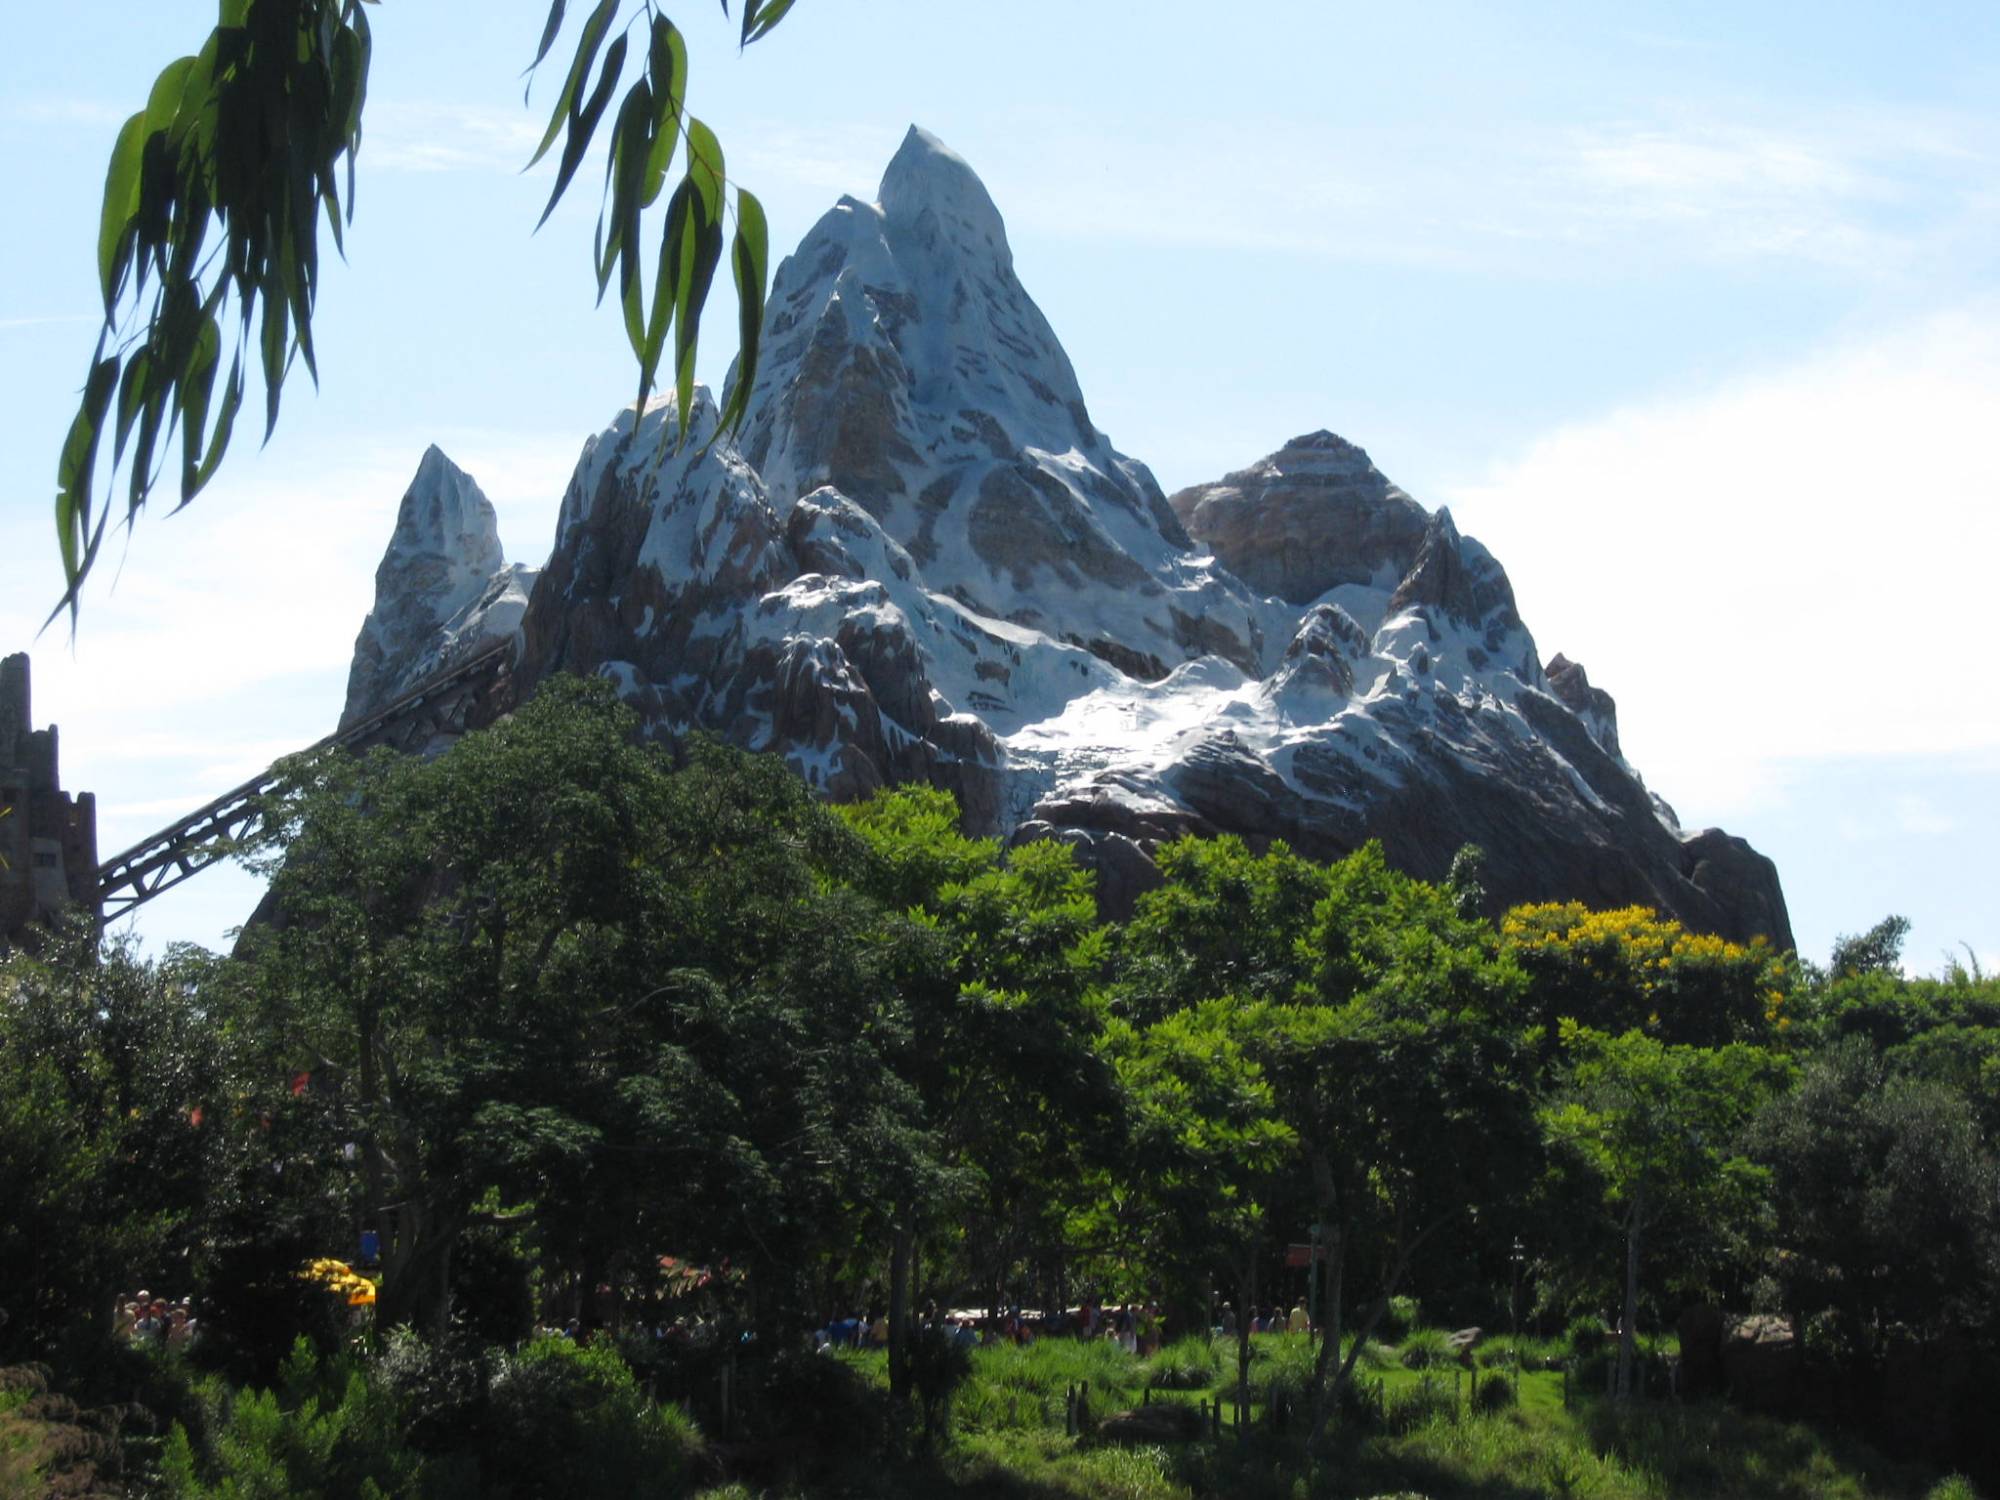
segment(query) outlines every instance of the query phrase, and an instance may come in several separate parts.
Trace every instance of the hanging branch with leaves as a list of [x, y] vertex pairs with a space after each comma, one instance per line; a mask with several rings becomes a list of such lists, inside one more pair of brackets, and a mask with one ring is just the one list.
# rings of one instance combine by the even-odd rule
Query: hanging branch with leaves
[[[119, 131], [107, 171], [97, 251], [105, 318], [58, 465], [55, 519], [66, 590], [51, 616], [76, 609], [110, 521], [119, 466], [126, 466], [125, 519], [134, 519], [160, 485], [176, 431], [180, 438], [179, 506], [186, 506], [210, 481], [224, 457], [253, 364], [263, 379], [266, 442], [277, 424], [283, 384], [296, 358], [319, 381], [312, 336], [322, 214], [339, 253], [351, 214], [372, 43], [364, 0], [219, 0], [219, 22], [200, 51], [163, 68], [145, 105]], [[679, 29], [649, 0], [615, 28], [621, 0], [599, 0], [587, 17], [532, 167], [563, 139], [545, 223], [569, 186], [621, 81], [636, 32], [644, 59], [613, 120], [594, 257], [600, 304], [615, 275], [644, 405], [673, 333], [673, 378], [680, 411], [691, 403], [699, 323], [723, 248], [730, 187], [717, 137], [686, 110], [687, 48]], [[729, 258], [740, 306], [740, 378], [722, 418], [726, 429], [741, 423], [754, 374], [768, 278], [768, 232], [761, 204], [737, 186]], [[683, 174], [667, 204], [651, 292], [643, 286], [642, 219], [659, 198], [678, 152]], [[742, 0], [740, 46], [769, 34], [795, 0]], [[565, 27], [567, 0], [553, 0], [529, 75], [542, 65]], [[215, 390], [226, 348], [230, 373]]]

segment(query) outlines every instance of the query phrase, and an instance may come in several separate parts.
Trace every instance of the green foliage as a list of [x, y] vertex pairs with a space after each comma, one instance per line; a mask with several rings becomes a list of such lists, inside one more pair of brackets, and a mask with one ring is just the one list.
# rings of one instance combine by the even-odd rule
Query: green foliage
[[1516, 1381], [1507, 1374], [1494, 1372], [1478, 1377], [1473, 1393], [1472, 1402], [1475, 1410], [1488, 1415], [1505, 1410], [1517, 1404]]
[[1456, 1421], [1458, 1414], [1458, 1398], [1455, 1392], [1456, 1383], [1451, 1376], [1425, 1371], [1415, 1383], [1385, 1392], [1382, 1419], [1391, 1434], [1404, 1434], [1433, 1423]]
[[184, 1426], [174, 1425], [160, 1466], [167, 1494], [181, 1500], [334, 1499], [347, 1496], [382, 1497], [414, 1493], [422, 1461], [401, 1444], [397, 1407], [354, 1360], [342, 1357], [322, 1361], [302, 1339], [282, 1369], [280, 1389], [232, 1391], [213, 1378], [207, 1388], [216, 1413], [200, 1447]]
[[1261, 856], [1253, 855], [1239, 838], [1228, 836], [1210, 840], [1188, 837], [1162, 847], [1155, 855], [1164, 883], [1143, 895], [1122, 934], [1120, 1007], [1142, 1022], [1226, 996], [1275, 1000], [1289, 999], [1307, 977], [1307, 958], [1300, 948], [1326, 885], [1326, 871], [1277, 841]]
[[[181, 429], [180, 504], [192, 500], [212, 477], [229, 442], [249, 356], [261, 363], [267, 439], [276, 422], [283, 382], [295, 355], [318, 378], [310, 324], [318, 286], [319, 219], [323, 210], [337, 248], [353, 203], [353, 162], [359, 148], [372, 40], [362, 0], [224, 0], [220, 21], [197, 54], [174, 60], [157, 77], [146, 105], [121, 127], [107, 172], [96, 257], [105, 316], [79, 408], [63, 447], [58, 472], [56, 523], [72, 614], [113, 510], [93, 497], [93, 475], [108, 428], [115, 468], [132, 439], [127, 516], [142, 508], [156, 479], [155, 447]], [[219, 405], [212, 406], [226, 341], [234, 345]]]
[[1774, 1242], [1784, 1253], [1775, 1266], [1787, 1306], [1834, 1314], [1837, 1335], [1851, 1356], [1867, 1364], [1880, 1357], [1886, 1330], [1898, 1327], [1923, 1340], [1951, 1329], [1980, 1326], [2000, 1312], [2000, 1152], [1964, 1096], [1931, 1079], [1896, 1076], [1862, 1038], [1851, 1036], [1808, 1064], [1795, 1090], [1768, 1105], [1757, 1122], [1751, 1149], [1770, 1171], [1776, 1218]]
[[1064, 1399], [1070, 1387], [1089, 1385], [1092, 1409], [1099, 1413], [1135, 1403], [1144, 1385], [1138, 1363], [1110, 1340], [1043, 1339], [1022, 1350], [1002, 1344], [973, 1351], [974, 1389], [982, 1387], [1013, 1399], [1016, 1415], [1029, 1408], [1037, 1414], [1037, 1424], [1050, 1419], [1060, 1426]]
[[650, 1402], [615, 1349], [604, 1344], [577, 1346], [561, 1338], [536, 1340], [498, 1362], [490, 1384], [492, 1419], [490, 1444], [481, 1450], [482, 1494], [531, 1496], [567, 1493], [636, 1499], [673, 1496], [681, 1491], [699, 1436], [680, 1409]]
[[951, 1407], [956, 1395], [972, 1373], [972, 1354], [947, 1329], [927, 1325], [912, 1339], [909, 1354], [910, 1379], [922, 1416], [926, 1441], [936, 1441], [948, 1431]]
[[42, 1500], [49, 1496], [95, 1496], [112, 1494], [111, 1483], [121, 1467], [117, 1436], [119, 1413], [112, 1410], [85, 1411], [65, 1396], [50, 1389], [47, 1369], [37, 1366], [0, 1366], [0, 1500]]
[[[1692, 938], [1642, 913], [1513, 915], [1504, 934], [1368, 849], [1334, 865], [1186, 843], [1132, 929], [1108, 932], [1070, 849], [967, 838], [942, 794], [906, 788], [833, 812], [778, 765], [701, 741], [648, 747], [606, 684], [556, 682], [505, 722], [431, 761], [321, 757], [294, 764], [267, 850], [286, 921], [253, 932], [239, 957], [142, 964], [88, 940], [0, 968], [0, 1306], [12, 1344], [181, 1421], [166, 1464], [183, 1493], [527, 1494], [579, 1479], [535, 1468], [549, 1454], [590, 1453], [588, 1485], [612, 1494], [672, 1491], [698, 1445], [687, 1417], [640, 1394], [653, 1386], [722, 1418], [748, 1481], [873, 1493], [922, 1415], [929, 1478], [1005, 1488], [1015, 1463], [1057, 1492], [1116, 1482], [1260, 1495], [1307, 1442], [1395, 1488], [1448, 1472], [1637, 1495], [1653, 1471], [1728, 1493], [1873, 1493], [1811, 1442], [1758, 1429], [1756, 1462], [1688, 1457], [1725, 1427], [1557, 1417], [1556, 1354], [1593, 1390], [1603, 1326], [1487, 1352], [1469, 1388], [1419, 1311], [1492, 1325], [1506, 1287], [1525, 1275], [1535, 1319], [1600, 1305], [1622, 1260], [1627, 1329], [1667, 1291], [1742, 1290], [1807, 1316], [1813, 1373], [1849, 1402], [1922, 1348], [1964, 1350], [1895, 1431], [1981, 1476], [2000, 1220], [1993, 1128], [2000, 984], [1972, 973], [1918, 982], [1872, 967], [1798, 988], [1768, 956]], [[1331, 1339], [1269, 1334], [1234, 1345], [1252, 1406], [1291, 1414], [1260, 1476], [1205, 1443], [1123, 1480], [1060, 1438], [1065, 1396], [1087, 1383], [1098, 1416], [1154, 1392], [1235, 1390], [1229, 1348], [1196, 1333], [1142, 1363], [1103, 1339], [964, 1351], [940, 1336], [838, 1359], [804, 1353], [802, 1334], [834, 1307], [1135, 1297], [1166, 1302], [1169, 1330], [1201, 1329], [1215, 1300], [1290, 1303], [1299, 1286], [1280, 1249], [1311, 1237], [1325, 1248], [1318, 1302]], [[232, 1372], [182, 1395], [183, 1361], [102, 1343], [107, 1290], [146, 1282], [195, 1293], [208, 1334], [197, 1355]], [[344, 1251], [357, 1224], [382, 1230], [386, 1265], [372, 1357], [285, 1351], [300, 1333], [332, 1352], [346, 1309], [295, 1275], [305, 1259]], [[541, 1318], [616, 1316], [634, 1371], [609, 1344], [513, 1346], [537, 1296]], [[1674, 1001], [1615, 1035], [1580, 1022]], [[651, 1325], [700, 1312], [699, 1336], [655, 1339]]]
[[1604, 1203], [1620, 1226], [1624, 1243], [1618, 1390], [1630, 1394], [1643, 1254], [1648, 1235], [1664, 1223], [1679, 1223], [1697, 1238], [1717, 1226], [1742, 1226], [1756, 1217], [1767, 1174], [1740, 1150], [1740, 1140], [1756, 1107], [1786, 1078], [1782, 1059], [1742, 1043], [1714, 1049], [1667, 1044], [1636, 1029], [1614, 1038], [1563, 1020], [1561, 1037], [1570, 1060], [1569, 1088], [1542, 1112], [1550, 1141], [1596, 1180]]
[[1422, 1316], [1421, 1304], [1416, 1297], [1398, 1295], [1388, 1299], [1377, 1332], [1382, 1339], [1391, 1342], [1399, 1342], [1419, 1326]]
[[[207, 485], [224, 457], [253, 360], [262, 374], [266, 440], [276, 426], [284, 382], [295, 358], [318, 380], [313, 334], [322, 214], [338, 252], [351, 214], [373, 42], [364, 0], [223, 0], [219, 21], [198, 52], [161, 70], [146, 105], [120, 129], [107, 170], [96, 253], [105, 318], [57, 469], [56, 526], [72, 620], [113, 510], [94, 490], [105, 436], [111, 436], [110, 482], [129, 451], [126, 518], [137, 516], [161, 475], [155, 452], [180, 429], [179, 504], [186, 505]], [[613, 115], [593, 262], [601, 302], [616, 272], [619, 305], [638, 370], [638, 405], [652, 389], [671, 330], [679, 438], [687, 438], [700, 319], [723, 248], [730, 185], [715, 134], [687, 110], [688, 54], [682, 34], [651, 0], [619, 25], [617, 0], [597, 0], [585, 18], [531, 166], [563, 139], [544, 223], [573, 181], [634, 55], [638, 72]], [[740, 424], [754, 380], [769, 272], [768, 228], [758, 199], [738, 186], [729, 258], [740, 310], [738, 380], [725, 399], [722, 426]], [[643, 218], [659, 199], [677, 154], [684, 172], [667, 205], [650, 294], [642, 265]], [[741, 45], [764, 37], [791, 7], [792, 0], [743, 0]], [[553, 0], [529, 73], [541, 66], [566, 24], [567, 0]], [[230, 373], [216, 392], [226, 346]]]
[[1592, 1314], [1572, 1319], [1565, 1332], [1565, 1337], [1571, 1356], [1580, 1361], [1590, 1360], [1601, 1353], [1609, 1335], [1601, 1319]]
[[[104, 1335], [112, 1296], [140, 1276], [160, 1285], [196, 1246], [201, 1207], [232, 1160], [230, 1141], [241, 1147], [247, 1119], [217, 1109], [233, 1048], [216, 1032], [202, 987], [211, 965], [183, 950], [157, 963], [142, 962], [124, 944], [97, 954], [94, 936], [82, 926], [67, 930], [39, 957], [18, 953], [0, 963], [0, 1202], [0, 1357], [43, 1357], [60, 1333], [87, 1339]], [[206, 1103], [218, 1118], [204, 1130], [190, 1111]]]
[[326, 757], [298, 764], [274, 825], [287, 855], [273, 882], [288, 923], [256, 933], [238, 970], [275, 1061], [314, 1079], [307, 1101], [357, 1143], [357, 1172], [328, 1189], [353, 1192], [385, 1238], [381, 1322], [443, 1328], [451, 1250], [478, 1223], [506, 1221], [549, 1258], [658, 1254], [665, 1244], [708, 1262], [733, 1255], [773, 1278], [762, 1311], [799, 1328], [807, 1314], [782, 1278], [843, 1238], [847, 1184], [913, 1170], [912, 1096], [885, 1065], [907, 1022], [892, 1002], [905, 954], [871, 938], [878, 914], [828, 875], [854, 855], [854, 838], [780, 765], [695, 741], [676, 759], [634, 742], [631, 718], [602, 683], [550, 683], [512, 719], [432, 760]]
[[1225, 1345], [1206, 1336], [1189, 1336], [1167, 1344], [1142, 1364], [1144, 1382], [1153, 1389], [1168, 1390], [1205, 1391], [1217, 1387], [1224, 1379], [1223, 1350]]
[[1566, 1023], [1562, 1035], [1571, 1060], [1570, 1092], [1543, 1117], [1550, 1135], [1600, 1176], [1607, 1200], [1639, 1223], [1672, 1211], [1718, 1215], [1739, 1212], [1757, 1197], [1763, 1174], [1735, 1148], [1743, 1127], [1784, 1076], [1781, 1062], [1766, 1052], [1740, 1044], [1720, 1049], [1671, 1046], [1635, 1030], [1614, 1038]]
[[1423, 1370], [1456, 1363], [1456, 1355], [1449, 1345], [1446, 1333], [1437, 1329], [1415, 1329], [1403, 1342], [1396, 1353], [1399, 1361], [1406, 1369]]
[[350, 1355], [321, 1357], [302, 1339], [282, 1367], [277, 1388], [232, 1390], [213, 1378], [206, 1386], [211, 1415], [199, 1436], [176, 1424], [160, 1465], [167, 1494], [191, 1500], [235, 1500], [362, 1496], [538, 1496], [569, 1492], [635, 1499], [679, 1495], [701, 1439], [683, 1413], [650, 1402], [614, 1349], [549, 1340], [452, 1366], [404, 1335], [375, 1366]]
[[1908, 919], [1898, 915], [1889, 915], [1863, 935], [1843, 934], [1836, 939], [1829, 963], [1829, 976], [1836, 981], [1867, 973], [1895, 974], [1899, 972], [1902, 947], [1911, 927]]

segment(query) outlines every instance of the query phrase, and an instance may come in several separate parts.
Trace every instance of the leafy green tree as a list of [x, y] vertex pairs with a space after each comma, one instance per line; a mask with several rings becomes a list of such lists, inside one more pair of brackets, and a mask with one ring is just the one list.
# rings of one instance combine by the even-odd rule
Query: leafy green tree
[[1301, 945], [1326, 888], [1326, 871], [1277, 840], [1263, 855], [1255, 855], [1239, 837], [1226, 835], [1213, 839], [1187, 837], [1162, 847], [1156, 854], [1162, 885], [1140, 897], [1133, 917], [1119, 936], [1118, 1007], [1142, 1022], [1225, 995], [1251, 1000], [1288, 999], [1310, 978], [1310, 956]]
[[1720, 1224], [1755, 1215], [1767, 1175], [1739, 1149], [1743, 1130], [1782, 1076], [1783, 1063], [1765, 1051], [1740, 1043], [1714, 1049], [1670, 1045], [1635, 1029], [1614, 1038], [1565, 1020], [1561, 1037], [1570, 1061], [1568, 1088], [1542, 1117], [1550, 1138], [1599, 1180], [1604, 1204], [1617, 1215], [1624, 1241], [1623, 1303], [1615, 1391], [1622, 1398], [1633, 1394], [1633, 1365], [1643, 1258], [1649, 1234], [1668, 1218]]
[[451, 1253], [471, 1225], [516, 1224], [588, 1284], [638, 1274], [666, 1247], [735, 1261], [750, 1272], [755, 1319], [773, 1333], [802, 1316], [799, 1277], [869, 1183], [908, 1166], [910, 1092], [884, 1065], [905, 1029], [892, 1004], [894, 947], [872, 940], [879, 911], [832, 877], [859, 855], [853, 838], [782, 765], [695, 740], [679, 756], [637, 742], [634, 722], [605, 683], [556, 682], [503, 724], [463, 739], [437, 760], [327, 756], [298, 765], [274, 835], [284, 857], [272, 887], [283, 921], [253, 934], [244, 969], [263, 1033], [311, 1082], [310, 1096], [356, 1145], [355, 1193], [384, 1238], [380, 1320], [440, 1328], [449, 1306]]
[[1096, 981], [1106, 947], [1088, 874], [1065, 845], [1045, 841], [1002, 852], [995, 841], [963, 836], [952, 798], [936, 790], [913, 787], [890, 791], [841, 811], [866, 842], [872, 857], [853, 873], [864, 891], [904, 911], [907, 927], [887, 931], [908, 960], [898, 970], [908, 1033], [888, 1063], [921, 1102], [921, 1129], [932, 1168], [892, 1196], [890, 1306], [892, 1390], [901, 1398], [909, 1390], [908, 1310], [920, 1244], [960, 1208], [971, 1214], [968, 1237], [993, 1286], [1002, 1267], [1037, 1239], [1052, 1238], [1060, 1223], [1061, 1188], [1086, 1161], [1101, 1160], [1118, 1114], [1114, 1077], [1097, 1044], [1105, 1019]]
[[1262, 1016], [1231, 997], [1175, 1011], [1144, 1028], [1120, 1019], [1109, 1025], [1105, 1044], [1131, 1103], [1132, 1142], [1123, 1174], [1135, 1190], [1137, 1250], [1144, 1263], [1165, 1268], [1180, 1282], [1206, 1281], [1211, 1266], [1227, 1266], [1242, 1315], [1236, 1320], [1238, 1400], [1248, 1403], [1251, 1309], [1257, 1300], [1259, 1271], [1272, 1246], [1272, 1206], [1296, 1186], [1297, 1170], [1296, 1131], [1278, 1115], [1276, 1096], [1250, 1053]]
[[1843, 934], [1836, 939], [1829, 966], [1830, 977], [1837, 980], [1865, 973], [1896, 974], [1900, 972], [1901, 952], [1910, 928], [1909, 919], [1893, 914], [1884, 918], [1867, 932], [1859, 935]]
[[1878, 1369], [1888, 1340], [1898, 1330], [1925, 1343], [1950, 1330], [1990, 1327], [2000, 1308], [2000, 1150], [1965, 1096], [1937, 1079], [1900, 1075], [1860, 1036], [1846, 1038], [1806, 1064], [1796, 1088], [1769, 1103], [1756, 1121], [1749, 1148], [1770, 1174], [1775, 1217], [1776, 1272], [1788, 1306], [1801, 1316], [1832, 1312], [1841, 1356], [1863, 1374]]
[[[189, 503], [213, 477], [227, 449], [253, 363], [262, 375], [266, 439], [276, 426], [284, 382], [295, 359], [318, 381], [312, 330], [323, 216], [337, 252], [351, 216], [373, 44], [365, 0], [219, 0], [219, 20], [199, 51], [163, 68], [145, 105], [120, 128], [107, 170], [96, 253], [105, 318], [57, 468], [56, 527], [72, 619], [114, 509], [108, 492], [129, 452], [126, 517], [144, 507], [166, 464], [158, 450], [180, 432], [179, 504]], [[601, 301], [616, 275], [618, 304], [639, 371], [638, 402], [645, 402], [673, 332], [672, 380], [683, 412], [691, 401], [699, 319], [723, 251], [730, 182], [715, 134], [687, 109], [687, 43], [656, 0], [645, 0], [618, 26], [619, 0], [596, 0], [586, 15], [532, 165], [563, 140], [545, 222], [576, 174], [633, 56], [637, 75], [614, 112], [593, 266]], [[725, 402], [723, 425], [740, 423], [754, 378], [768, 274], [768, 226], [757, 198], [737, 187], [729, 261], [740, 304], [740, 377]], [[652, 288], [645, 287], [641, 221], [661, 196], [677, 153], [684, 170], [667, 203]], [[795, 0], [741, 0], [741, 41], [746, 47], [776, 26]], [[542, 65], [565, 26], [567, 0], [553, 0], [529, 72]], [[107, 436], [111, 457], [102, 499], [95, 488]]]
[[[38, 955], [15, 954], [0, 965], [0, 1203], [0, 1362], [46, 1356], [59, 1335], [107, 1336], [115, 1294], [185, 1276], [189, 1255], [198, 1249], [206, 1184], [222, 1164], [215, 1148], [229, 1072], [230, 1037], [207, 1008], [207, 957], [181, 949], [156, 964], [140, 960], [123, 944], [99, 954], [94, 934], [81, 924], [64, 930]], [[203, 1110], [219, 1117], [203, 1130]]]
[[1111, 1005], [1129, 1022], [1116, 1053], [1139, 1115], [1130, 1160], [1099, 1192], [1101, 1202], [1125, 1209], [1097, 1232], [1126, 1237], [1175, 1292], [1177, 1324], [1206, 1323], [1209, 1280], [1223, 1269], [1241, 1307], [1239, 1359], [1247, 1353], [1248, 1310], [1276, 1232], [1304, 1223], [1303, 1186], [1294, 1156], [1272, 1148], [1292, 1130], [1280, 1119], [1242, 1019], [1257, 1003], [1291, 1000], [1312, 977], [1310, 931], [1328, 882], [1327, 870], [1277, 841], [1259, 855], [1237, 836], [1183, 838], [1158, 851], [1163, 883], [1140, 897], [1133, 917], [1117, 935]]
[[[1261, 1006], [1260, 1035], [1252, 1049], [1277, 1093], [1280, 1117], [1296, 1132], [1326, 1261], [1326, 1332], [1311, 1380], [1312, 1440], [1316, 1445], [1353, 1374], [1360, 1351], [1379, 1325], [1420, 1253], [1482, 1206], [1499, 1213], [1519, 1197], [1537, 1162], [1527, 1060], [1504, 971], [1488, 971], [1485, 995], [1443, 994], [1439, 975], [1402, 965], [1341, 1005]], [[1349, 1267], [1373, 1265], [1373, 1274], [1359, 1295], [1349, 1286]], [[1357, 1306], [1353, 1341], [1341, 1355], [1349, 1301]]]
[[[1461, 912], [1461, 890], [1432, 886], [1391, 870], [1377, 844], [1323, 869], [1277, 845], [1258, 858], [1235, 839], [1171, 846], [1163, 889], [1145, 897], [1125, 937], [1118, 1004], [1151, 1028], [1128, 1065], [1161, 1132], [1247, 1133], [1259, 1156], [1278, 1147], [1292, 1183], [1264, 1183], [1231, 1205], [1200, 1205], [1239, 1216], [1225, 1227], [1239, 1243], [1259, 1229], [1254, 1206], [1279, 1202], [1312, 1218], [1325, 1251], [1327, 1335], [1311, 1380], [1315, 1443], [1353, 1374], [1355, 1358], [1420, 1254], [1481, 1203], [1499, 1207], [1514, 1199], [1538, 1160], [1518, 969], [1501, 953], [1491, 927]], [[1341, 1354], [1348, 1302], [1360, 1303], [1358, 1334]], [[1369, 1295], [1352, 1295], [1365, 1276]]]

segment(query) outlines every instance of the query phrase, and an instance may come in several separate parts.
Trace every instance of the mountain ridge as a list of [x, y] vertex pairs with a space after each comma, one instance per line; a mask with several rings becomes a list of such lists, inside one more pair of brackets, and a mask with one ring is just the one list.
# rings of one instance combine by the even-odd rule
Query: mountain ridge
[[1441, 879], [1461, 843], [1482, 844], [1494, 900], [1567, 899], [1655, 906], [1703, 930], [1791, 945], [1782, 892], [1771, 862], [1717, 829], [1687, 835], [1619, 751], [1614, 702], [1565, 656], [1543, 663], [1501, 564], [1442, 509], [1427, 512], [1348, 441], [1324, 429], [1173, 497], [1093, 425], [1067, 354], [1016, 275], [1002, 217], [969, 164], [913, 126], [870, 203], [841, 198], [777, 268], [745, 423], [734, 436], [715, 433], [716, 402], [699, 392], [683, 443], [670, 399], [623, 411], [587, 444], [562, 498], [548, 564], [534, 574], [498, 558], [478, 591], [470, 585], [499, 545], [443, 454], [427, 453], [398, 521], [358, 649], [347, 714], [411, 680], [399, 675], [506, 632], [519, 633], [521, 690], [557, 670], [607, 675], [655, 733], [707, 728], [749, 748], [777, 752], [827, 795], [848, 798], [912, 779], [953, 790], [976, 832], [1070, 841], [1097, 870], [1108, 909], [1124, 911], [1151, 876], [1150, 850], [1176, 834], [1232, 832], [1330, 858], [1373, 836], [1411, 873]]

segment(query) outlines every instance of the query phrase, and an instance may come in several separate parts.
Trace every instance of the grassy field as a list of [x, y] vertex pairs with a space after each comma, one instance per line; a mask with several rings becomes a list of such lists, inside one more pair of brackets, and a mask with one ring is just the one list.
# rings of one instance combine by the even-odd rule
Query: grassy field
[[[1182, 1344], [1142, 1362], [1105, 1343], [1046, 1342], [1027, 1349], [980, 1349], [954, 1407], [953, 1438], [940, 1451], [898, 1467], [827, 1473], [796, 1489], [761, 1492], [737, 1486], [706, 1492], [708, 1500], [770, 1500], [841, 1495], [992, 1497], [997, 1500], [1108, 1496], [1108, 1500], [1188, 1500], [1209, 1496], [1264, 1500], [1352, 1500], [1380, 1496], [1451, 1500], [1537, 1500], [1544, 1496], [1607, 1500], [1976, 1500], [1972, 1489], [1806, 1426], [1752, 1417], [1719, 1404], [1640, 1403], [1626, 1412], [1565, 1385], [1546, 1347], [1525, 1346], [1517, 1388], [1504, 1340], [1482, 1346], [1474, 1371], [1438, 1359], [1435, 1336], [1419, 1330], [1397, 1348], [1370, 1346], [1357, 1366], [1369, 1395], [1338, 1431], [1332, 1452], [1309, 1472], [1302, 1443], [1303, 1409], [1288, 1432], [1272, 1432], [1266, 1402], [1302, 1392], [1311, 1358], [1304, 1336], [1260, 1336], [1251, 1376], [1256, 1397], [1250, 1426], [1180, 1444], [1125, 1447], [1064, 1434], [1065, 1399], [1071, 1387], [1089, 1383], [1093, 1418], [1141, 1402], [1154, 1381], [1153, 1401], [1207, 1401], [1233, 1386], [1234, 1344]], [[880, 1354], [841, 1356], [872, 1382], [885, 1378]], [[1472, 1393], [1490, 1383], [1496, 1387], [1481, 1402]]]

